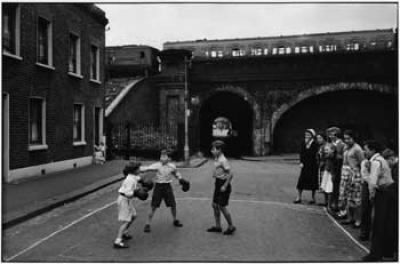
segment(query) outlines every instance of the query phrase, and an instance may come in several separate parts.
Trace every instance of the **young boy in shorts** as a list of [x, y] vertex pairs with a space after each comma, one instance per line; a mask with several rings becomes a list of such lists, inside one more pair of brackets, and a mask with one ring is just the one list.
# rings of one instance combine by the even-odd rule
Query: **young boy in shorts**
[[228, 228], [222, 233], [225, 235], [230, 235], [234, 233], [236, 229], [233, 225], [231, 215], [227, 208], [231, 191], [231, 181], [233, 177], [230, 166], [228, 162], [223, 153], [224, 142], [219, 140], [212, 142], [212, 147], [211, 152], [215, 159], [214, 163], [213, 178], [215, 178], [215, 188], [213, 198], [213, 202], [212, 206], [214, 211], [214, 214], [216, 225], [206, 230], [209, 232], [222, 232], [221, 221], [220, 216], [222, 212], [228, 224]]
[[155, 212], [160, 206], [163, 199], [166, 205], [166, 206], [171, 208], [171, 212], [173, 219], [173, 225], [177, 227], [182, 227], [182, 224], [176, 217], [177, 212], [176, 207], [176, 203], [173, 190], [171, 184], [174, 177], [179, 180], [183, 178], [182, 177], [174, 164], [170, 162], [169, 154], [167, 150], [162, 150], [160, 154], [160, 162], [158, 162], [146, 167], [141, 167], [141, 171], [157, 171], [154, 179], [155, 183], [151, 204], [151, 208], [150, 212], [148, 216], [148, 220], [143, 231], [147, 233], [151, 231], [150, 225]]
[[123, 173], [126, 177], [118, 191], [119, 195], [117, 200], [118, 212], [118, 221], [123, 222], [118, 231], [117, 237], [114, 242], [113, 246], [118, 249], [123, 248], [128, 248], [128, 245], [124, 243], [124, 240], [132, 239], [132, 236], [128, 234], [128, 229], [136, 217], [136, 212], [133, 201], [134, 192], [138, 187], [138, 182], [142, 179], [139, 175], [140, 171], [140, 163], [135, 162], [131, 162], [124, 167]]

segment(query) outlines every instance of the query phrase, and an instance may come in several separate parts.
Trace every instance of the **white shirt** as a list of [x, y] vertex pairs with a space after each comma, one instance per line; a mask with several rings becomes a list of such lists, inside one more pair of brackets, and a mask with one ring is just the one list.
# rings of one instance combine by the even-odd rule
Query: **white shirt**
[[171, 183], [173, 179], [174, 176], [178, 179], [182, 178], [176, 167], [173, 163], [168, 162], [168, 163], [164, 165], [160, 162], [158, 162], [153, 164], [146, 167], [142, 167], [141, 170], [157, 170], [155, 181], [157, 183]]
[[213, 176], [214, 178], [223, 179], [227, 179], [229, 175], [230, 170], [230, 166], [227, 160], [223, 154], [220, 155], [220, 156], [215, 159], [214, 164], [215, 168], [213, 172]]
[[370, 193], [373, 197], [377, 187], [386, 185], [390, 184], [394, 182], [392, 178], [391, 171], [391, 170], [386, 160], [378, 153], [374, 154], [370, 159], [371, 166], [370, 164], [369, 188]]
[[141, 178], [138, 176], [132, 174], [128, 174], [122, 183], [121, 187], [119, 188], [118, 192], [126, 195], [127, 196], [133, 196], [133, 193], [134, 191], [137, 187], [138, 182]]

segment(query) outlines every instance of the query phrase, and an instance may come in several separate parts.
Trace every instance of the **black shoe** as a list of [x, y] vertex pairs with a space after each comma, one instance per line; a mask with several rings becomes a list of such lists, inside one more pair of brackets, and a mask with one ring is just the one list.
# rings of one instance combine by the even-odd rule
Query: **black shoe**
[[233, 225], [233, 227], [226, 229], [227, 230], [223, 232], [223, 235], [229, 235], [233, 234], [236, 230], [236, 229]]
[[345, 225], [351, 225], [355, 223], [355, 221], [353, 220], [344, 220], [346, 221], [341, 221], [340, 224]]
[[327, 203], [318, 203], [317, 205], [325, 207], [327, 207]]
[[113, 245], [114, 248], [119, 249], [127, 248], [130, 247], [122, 242], [116, 243], [118, 242], [114, 242]]
[[184, 225], [178, 220], [174, 220], [173, 225], [177, 227], [181, 227]]
[[128, 240], [132, 239], [132, 236], [128, 234], [123, 234], [122, 237], [123, 240]]
[[298, 204], [302, 202], [302, 200], [300, 199], [295, 199], [297, 200], [293, 201], [294, 204]]
[[374, 256], [370, 254], [367, 255], [362, 258], [362, 261], [367, 262], [376, 262], [381, 260], [381, 258]]
[[144, 232], [149, 233], [151, 230], [150, 225], [146, 224], [144, 228]]
[[307, 203], [311, 205], [316, 203], [315, 200], [311, 200], [313, 201], [310, 201]]
[[207, 232], [212, 232], [221, 233], [222, 232], [222, 228], [221, 227], [217, 227], [213, 226], [213, 227], [207, 229]]
[[369, 236], [367, 235], [360, 235], [359, 238], [361, 241], [368, 241], [369, 240]]

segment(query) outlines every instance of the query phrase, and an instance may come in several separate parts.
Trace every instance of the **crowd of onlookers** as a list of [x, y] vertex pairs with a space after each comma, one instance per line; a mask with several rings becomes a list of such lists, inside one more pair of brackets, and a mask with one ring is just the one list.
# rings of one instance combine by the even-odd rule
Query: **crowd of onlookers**
[[341, 220], [341, 224], [360, 229], [359, 240], [371, 240], [370, 253], [363, 257], [363, 261], [397, 260], [398, 254], [398, 196], [398, 159], [397, 152], [384, 146], [376, 140], [368, 140], [359, 145], [353, 131], [346, 129], [342, 134], [340, 128], [332, 127], [323, 132], [317, 133], [312, 129], [305, 130], [304, 139], [300, 153], [300, 161], [301, 173], [297, 185], [298, 194], [294, 203], [302, 203], [302, 190], [310, 190], [312, 194], [310, 204], [316, 203], [315, 195], [318, 190], [324, 194], [324, 203], [319, 204], [327, 207], [328, 212], [336, 218]]

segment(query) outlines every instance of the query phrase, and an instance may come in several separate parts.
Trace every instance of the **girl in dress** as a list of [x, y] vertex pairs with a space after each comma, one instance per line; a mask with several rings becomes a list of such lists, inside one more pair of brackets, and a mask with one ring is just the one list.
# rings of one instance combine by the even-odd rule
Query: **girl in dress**
[[335, 152], [335, 148], [333, 144], [329, 143], [328, 143], [324, 145], [323, 149], [321, 167], [321, 172], [322, 177], [321, 181], [320, 188], [324, 193], [325, 198], [325, 202], [323, 205], [327, 207], [328, 210], [331, 210], [331, 195], [333, 191], [333, 185], [332, 176], [334, 172]]

